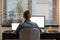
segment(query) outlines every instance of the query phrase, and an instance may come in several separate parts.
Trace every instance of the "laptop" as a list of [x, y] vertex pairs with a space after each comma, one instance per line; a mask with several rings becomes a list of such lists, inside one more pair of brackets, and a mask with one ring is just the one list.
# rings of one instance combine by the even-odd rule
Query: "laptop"
[[12, 30], [16, 30], [20, 23], [13, 23], [11, 24], [12, 26]]

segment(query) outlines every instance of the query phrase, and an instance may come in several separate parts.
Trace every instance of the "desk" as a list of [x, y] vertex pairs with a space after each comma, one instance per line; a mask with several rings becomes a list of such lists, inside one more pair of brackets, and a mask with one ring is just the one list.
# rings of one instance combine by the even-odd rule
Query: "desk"
[[60, 33], [42, 33], [40, 38], [43, 39], [53, 39], [60, 40]]
[[9, 39], [19, 39], [19, 36], [14, 34], [15, 33], [11, 33], [14, 31], [9, 30], [8, 31], [4, 31], [2, 34], [2, 40]]
[[[53, 39], [60, 40], [60, 33], [41, 33], [40, 36], [41, 39]], [[19, 39], [19, 38], [18, 34], [17, 36], [11, 32], [4, 31], [2, 34], [2, 38], [3, 40], [8, 39]]]

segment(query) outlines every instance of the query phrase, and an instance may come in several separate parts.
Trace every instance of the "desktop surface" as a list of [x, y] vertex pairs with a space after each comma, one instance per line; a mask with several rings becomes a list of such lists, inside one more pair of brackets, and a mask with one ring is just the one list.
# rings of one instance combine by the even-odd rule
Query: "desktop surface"
[[[49, 33], [44, 32], [40, 33], [40, 39], [53, 39], [60, 40], [60, 32], [54, 33]], [[4, 31], [2, 34], [2, 38], [3, 40], [8, 39], [19, 39], [19, 35], [16, 35], [12, 33], [8, 32], [6, 32], [8, 31], [10, 30], [8, 30], [6, 31]]]

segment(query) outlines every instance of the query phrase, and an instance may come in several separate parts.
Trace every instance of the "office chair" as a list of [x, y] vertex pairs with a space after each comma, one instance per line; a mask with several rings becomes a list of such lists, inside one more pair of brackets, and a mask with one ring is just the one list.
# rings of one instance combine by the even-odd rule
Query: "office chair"
[[26, 28], [22, 29], [19, 33], [19, 40], [40, 40], [40, 33], [39, 29], [35, 28]]

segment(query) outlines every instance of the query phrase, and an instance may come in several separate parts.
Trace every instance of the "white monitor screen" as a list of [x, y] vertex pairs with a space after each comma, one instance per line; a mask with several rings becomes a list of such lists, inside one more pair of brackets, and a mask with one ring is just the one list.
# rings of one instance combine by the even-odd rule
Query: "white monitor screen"
[[39, 17], [31, 17], [31, 21], [35, 23], [38, 23], [36, 24], [40, 27], [38, 28], [44, 28], [44, 18], [45, 20], [44, 16], [41, 17], [37, 16]]
[[16, 30], [20, 23], [13, 23], [11, 24], [12, 26], [12, 30]]

